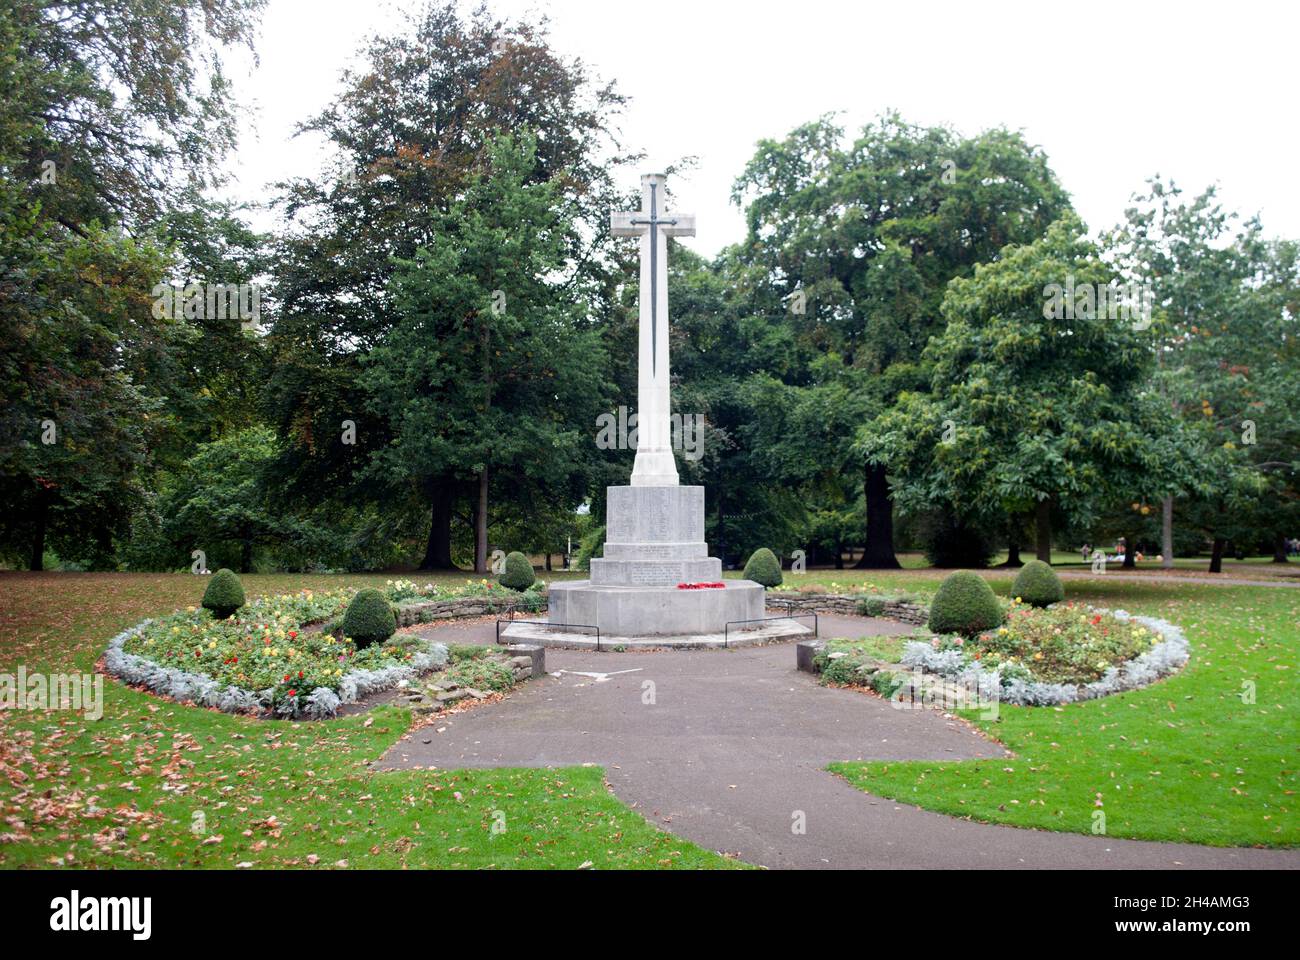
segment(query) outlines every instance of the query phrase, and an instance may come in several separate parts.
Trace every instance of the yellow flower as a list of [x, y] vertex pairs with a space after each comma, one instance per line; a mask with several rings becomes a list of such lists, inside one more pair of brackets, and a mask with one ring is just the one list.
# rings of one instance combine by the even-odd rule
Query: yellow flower
[[1018, 596], [1014, 599], [1016, 603], [1020, 603], [1022, 602], [1022, 598]]
[[217, 645], [216, 641], [214, 640], [209, 643], [209, 649], [214, 649]]

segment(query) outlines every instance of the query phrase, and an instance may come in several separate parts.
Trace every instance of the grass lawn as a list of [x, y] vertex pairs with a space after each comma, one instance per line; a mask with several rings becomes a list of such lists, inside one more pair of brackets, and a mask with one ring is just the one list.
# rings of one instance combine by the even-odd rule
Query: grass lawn
[[[732, 862], [657, 830], [607, 793], [600, 769], [372, 772], [366, 766], [395, 742], [411, 722], [405, 708], [389, 707], [324, 724], [256, 721], [161, 701], [107, 680], [104, 716], [96, 722], [71, 711], [0, 711], [0, 866], [276, 866], [543, 867], [729, 867]], [[1015, 753], [1014, 760], [836, 764], [832, 769], [866, 791], [942, 812], [984, 821], [1088, 833], [1100, 808], [1108, 835], [1221, 844], [1296, 845], [1300, 839], [1294, 796], [1300, 735], [1296, 718], [1300, 591], [1290, 589], [1095, 579], [1066, 581], [1073, 599], [1159, 616], [1183, 625], [1192, 643], [1192, 660], [1182, 673], [1141, 691], [1061, 708], [1002, 708], [998, 722], [973, 720]], [[190, 575], [0, 573], [0, 671], [90, 671], [109, 637], [143, 618], [199, 602], [205, 581]], [[867, 581], [883, 590], [929, 595], [944, 573], [908, 569], [900, 572], [820, 571], [787, 579], [853, 587]], [[250, 595], [347, 585], [381, 585], [387, 576], [267, 576], [244, 578]], [[997, 573], [990, 582], [1004, 595], [1012, 577]], [[1246, 682], [1254, 683], [1255, 703], [1241, 701]]]
[[[0, 710], [0, 866], [138, 867], [331, 866], [370, 867], [576, 868], [589, 860], [596, 868], [728, 867], [735, 863], [656, 829], [606, 791], [601, 769], [371, 772], [366, 768], [407, 730], [411, 716], [406, 708], [384, 707], [359, 716], [321, 723], [258, 721], [163, 701], [104, 679], [104, 715], [96, 722], [77, 712]], [[0, 575], [0, 672], [91, 672], [109, 637], [146, 617], [198, 603], [206, 580], [186, 574], [4, 573]], [[250, 596], [344, 585], [382, 585], [387, 576], [317, 576], [259, 575], [243, 578]]]
[[[862, 789], [884, 797], [975, 820], [1082, 833], [1093, 832], [1095, 809], [1104, 811], [1107, 836], [1226, 845], [1292, 846], [1300, 842], [1300, 816], [1295, 795], [1300, 754], [1297, 665], [1300, 648], [1300, 589], [1120, 581], [1101, 578], [1066, 581], [1068, 598], [1155, 616], [1183, 625], [1192, 645], [1192, 660], [1179, 674], [1139, 691], [1057, 708], [1002, 706], [997, 721], [967, 718], [1015, 753], [1015, 759], [953, 762], [875, 762], [834, 764], [831, 769]], [[933, 571], [883, 574], [854, 571], [857, 580], [920, 594], [932, 593], [943, 575]], [[817, 582], [848, 581], [844, 571], [807, 574]], [[992, 578], [995, 591], [1005, 596], [1011, 577]], [[1248, 684], [1253, 685], [1254, 703], [1242, 702]]]

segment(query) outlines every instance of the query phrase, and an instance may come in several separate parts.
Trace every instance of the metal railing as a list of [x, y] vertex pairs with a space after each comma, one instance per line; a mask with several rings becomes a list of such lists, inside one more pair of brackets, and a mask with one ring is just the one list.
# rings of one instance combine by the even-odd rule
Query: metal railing
[[819, 624], [817, 612], [803, 614], [792, 614], [787, 616], [767, 617], [746, 620], [728, 621], [724, 627], [724, 648], [729, 646], [729, 638], [730, 630], [733, 625], [761, 623], [790, 620], [796, 621], [802, 618], [811, 618], [813, 622], [813, 631], [814, 637], [819, 637]]

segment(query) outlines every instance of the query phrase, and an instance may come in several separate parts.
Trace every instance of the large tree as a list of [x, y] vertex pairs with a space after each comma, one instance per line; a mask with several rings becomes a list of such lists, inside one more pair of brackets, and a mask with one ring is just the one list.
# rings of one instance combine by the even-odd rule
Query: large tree
[[[552, 183], [581, 227], [566, 236], [566, 280], [571, 297], [593, 301], [609, 289], [605, 220], [616, 199], [613, 172], [620, 158], [609, 127], [623, 100], [611, 87], [597, 85], [582, 62], [563, 59], [548, 47], [544, 24], [504, 23], [480, 8], [463, 17], [452, 2], [425, 5], [396, 35], [375, 37], [364, 48], [361, 67], [346, 74], [341, 98], [302, 128], [325, 139], [334, 152], [327, 176], [285, 184], [279, 203], [292, 224], [278, 244], [274, 289], [279, 307], [271, 338], [276, 353], [266, 409], [287, 442], [278, 469], [283, 484], [301, 499], [337, 498], [352, 503], [394, 493], [374, 486], [365, 472], [369, 453], [389, 444], [392, 422], [374, 413], [363, 375], [365, 355], [388, 335], [398, 319], [391, 280], [398, 262], [414, 260], [418, 248], [432, 244], [443, 218], [462, 195], [467, 179], [486, 166], [488, 146], [497, 130], [537, 138], [529, 183]], [[399, 515], [419, 508], [426, 517], [427, 544], [421, 568], [451, 568], [452, 518], [472, 514], [480, 492], [455, 469], [402, 490], [406, 503], [390, 500], [385, 508]], [[356, 424], [356, 445], [340, 443], [344, 419]]]
[[1212, 542], [1211, 571], [1219, 572], [1227, 543], [1249, 548], [1264, 540], [1284, 563], [1284, 542], [1300, 525], [1300, 409], [1295, 402], [1294, 385], [1300, 377], [1297, 318], [1300, 314], [1300, 266], [1296, 243], [1266, 240], [1256, 219], [1233, 231], [1233, 216], [1221, 207], [1212, 188], [1189, 198], [1176, 186], [1155, 178], [1127, 211], [1125, 222], [1105, 238], [1113, 258], [1124, 270], [1150, 283], [1163, 318], [1154, 328], [1157, 355], [1152, 383], [1200, 446], [1195, 487], [1165, 491], [1163, 541], [1168, 562], [1174, 513]]
[[88, 0], [74, 4], [16, 1], [0, 10], [0, 262], [0, 481], [10, 510], [0, 525], [0, 549], [39, 570], [48, 537], [55, 539], [64, 555], [107, 564], [115, 531], [122, 530], [169, 425], [168, 399], [181, 393], [180, 369], [168, 359], [187, 333], [185, 323], [155, 316], [150, 291], [167, 270], [169, 238], [161, 222], [172, 194], [211, 183], [220, 146], [233, 142], [230, 98], [218, 61], [224, 48], [250, 42], [259, 0]]
[[[1026, 143], [1019, 134], [997, 128], [966, 139], [945, 128], [922, 128], [887, 113], [845, 145], [842, 129], [826, 117], [799, 128], [782, 141], [764, 140], [735, 185], [735, 200], [747, 203], [748, 235], [742, 255], [760, 267], [785, 301], [799, 304], [788, 316], [801, 337], [837, 362], [822, 369], [842, 379], [860, 407], [859, 433], [871, 434], [871, 421], [891, 409], [901, 391], [923, 389], [928, 380], [919, 360], [929, 338], [942, 329], [939, 307], [950, 279], [971, 275], [977, 264], [993, 261], [1007, 244], [1033, 242], [1068, 206], [1068, 199], [1040, 150]], [[882, 448], [859, 444], [857, 463], [866, 504], [866, 548], [859, 567], [895, 567], [889, 464]], [[838, 435], [827, 442], [842, 447], [855, 439]], [[829, 448], [820, 459], [834, 458]]]
[[438, 218], [429, 244], [420, 248], [413, 259], [399, 262], [393, 280], [394, 324], [364, 358], [362, 383], [370, 399], [369, 411], [386, 425], [390, 443], [373, 450], [369, 476], [383, 487], [405, 484], [423, 491], [438, 477], [474, 483], [475, 570], [486, 572], [491, 490], [513, 504], [580, 503], [587, 487], [586, 463], [592, 458], [591, 431], [608, 392], [598, 372], [603, 364], [598, 332], [588, 322], [583, 302], [568, 285], [564, 270], [575, 232], [571, 211], [565, 203], [559, 174], [542, 183], [530, 182], [535, 165], [535, 141], [494, 138], [484, 171], [473, 177], [447, 212]]
[[971, 277], [952, 280], [943, 303], [944, 330], [928, 345], [924, 357], [932, 372], [928, 391], [903, 393], [896, 408], [879, 419], [880, 428], [866, 441], [868, 455], [898, 463], [909, 503], [950, 503], [958, 517], [974, 521], [1034, 515], [1038, 558], [1050, 563], [1053, 519], [1062, 515], [1083, 523], [1120, 498], [1149, 499], [1192, 482], [1189, 450], [1175, 417], [1149, 382], [1154, 360], [1144, 320], [1134, 310], [1097, 302], [1098, 291], [1108, 291], [1115, 276], [1074, 216], [1068, 214], [1033, 244], [1008, 246], [994, 262], [977, 267]]

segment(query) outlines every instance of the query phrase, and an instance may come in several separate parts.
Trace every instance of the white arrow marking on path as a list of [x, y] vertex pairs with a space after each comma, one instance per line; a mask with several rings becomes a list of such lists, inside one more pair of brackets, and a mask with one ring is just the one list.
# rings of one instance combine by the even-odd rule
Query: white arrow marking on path
[[613, 676], [635, 672], [638, 672], [644, 668], [635, 668], [626, 670], [607, 673], [559, 670], [554, 672], [553, 675], [558, 676], [568, 674], [592, 678], [597, 683], [606, 681]]

